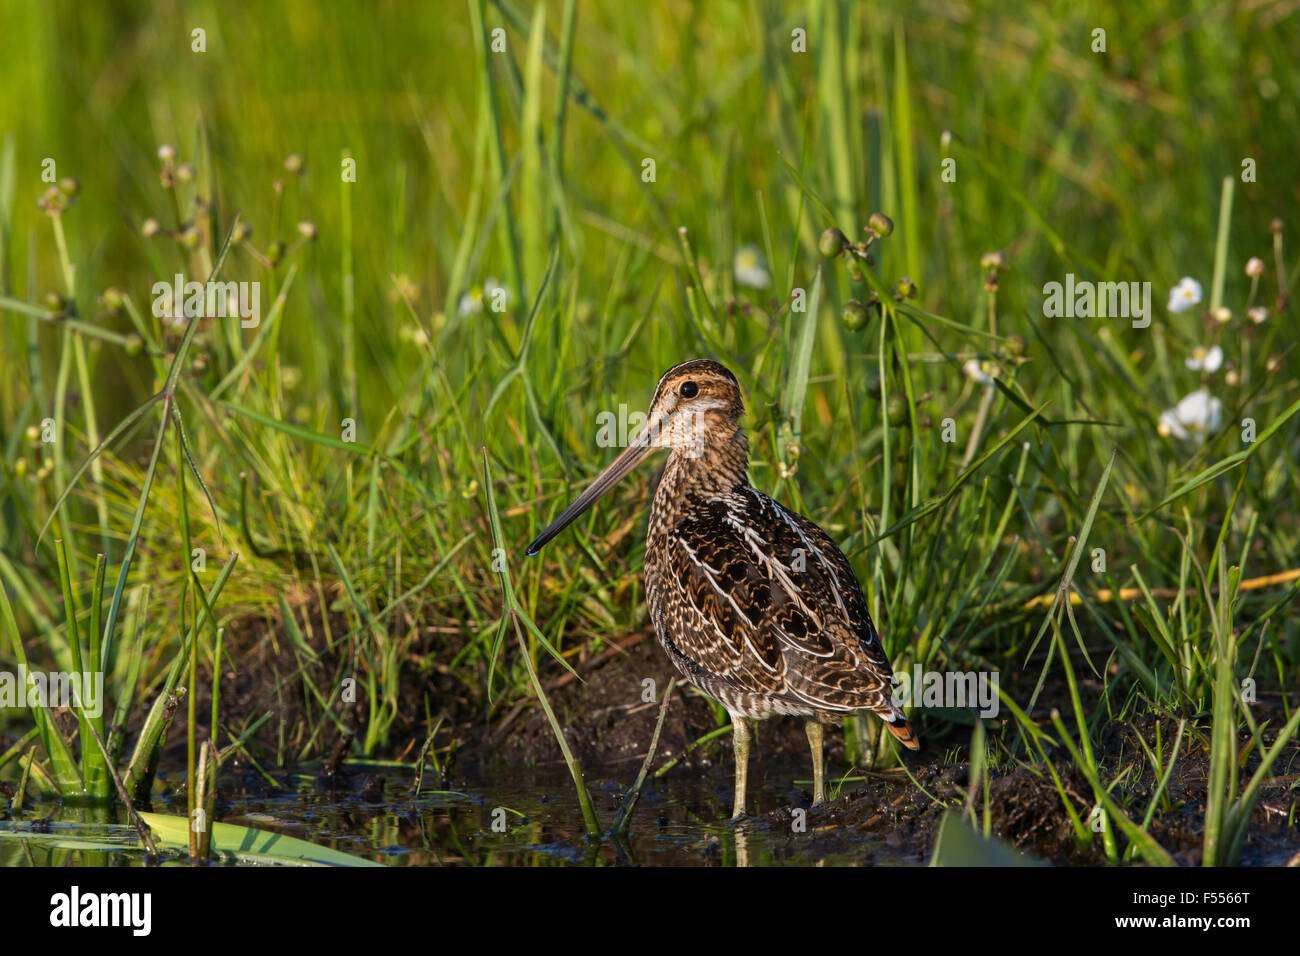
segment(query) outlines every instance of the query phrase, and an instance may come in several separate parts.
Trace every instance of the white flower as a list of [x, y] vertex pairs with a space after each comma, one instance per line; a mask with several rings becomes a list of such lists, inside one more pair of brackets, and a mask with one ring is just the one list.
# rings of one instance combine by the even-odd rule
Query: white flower
[[989, 363], [982, 363], [975, 359], [968, 359], [963, 366], [963, 371], [965, 375], [977, 384], [988, 388], [993, 385], [993, 380], [996, 374], [996, 367]]
[[486, 305], [494, 311], [503, 311], [509, 306], [510, 296], [509, 290], [494, 277], [490, 277], [480, 286], [475, 286], [468, 292], [462, 295], [458, 302], [458, 311], [461, 316], [481, 313]]
[[1208, 434], [1217, 430], [1222, 425], [1223, 411], [1222, 402], [1204, 390], [1197, 390], [1184, 397], [1175, 408], [1167, 410], [1160, 415], [1158, 426], [1160, 434], [1185, 440], [1192, 439], [1203, 441]]
[[767, 270], [765, 260], [758, 246], [747, 244], [738, 248], [734, 256], [733, 265], [735, 280], [739, 285], [757, 289], [767, 289], [771, 281]]
[[1249, 309], [1247, 314], [1253, 323], [1258, 324], [1262, 323], [1267, 320], [1268, 314], [1267, 308], [1260, 306], [1256, 306]]
[[1202, 370], [1211, 374], [1217, 371], [1222, 366], [1223, 358], [1223, 351], [1220, 346], [1216, 345], [1207, 350], [1203, 347], [1197, 347], [1193, 352], [1192, 356], [1185, 360], [1186, 367], [1191, 370]]
[[482, 290], [477, 288], [476, 289], [462, 295], [458, 302], [458, 313], [462, 316], [480, 313], [483, 307], [482, 296]]
[[423, 327], [416, 325], [403, 325], [399, 331], [399, 338], [403, 341], [409, 341], [421, 346], [428, 344], [429, 340], [428, 334]]
[[1171, 291], [1168, 306], [1169, 311], [1179, 313], [1189, 310], [1202, 301], [1202, 288], [1199, 282], [1190, 277], [1183, 277]]

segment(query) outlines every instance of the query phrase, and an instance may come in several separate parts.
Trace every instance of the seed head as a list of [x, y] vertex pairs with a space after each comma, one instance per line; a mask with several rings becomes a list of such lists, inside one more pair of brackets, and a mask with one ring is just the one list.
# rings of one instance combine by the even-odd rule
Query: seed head
[[69, 204], [68, 197], [55, 186], [50, 186], [37, 201], [38, 207], [52, 218], [59, 217]]

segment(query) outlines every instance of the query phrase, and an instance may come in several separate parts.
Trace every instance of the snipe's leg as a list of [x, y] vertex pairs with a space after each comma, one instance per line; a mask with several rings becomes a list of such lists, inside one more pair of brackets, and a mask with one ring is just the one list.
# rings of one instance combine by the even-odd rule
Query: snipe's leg
[[748, 755], [751, 736], [747, 720], [743, 717], [733, 715], [733, 745], [735, 760], [735, 792], [732, 819], [737, 819], [744, 815], [746, 792]]
[[825, 800], [824, 785], [823, 736], [824, 730], [822, 724], [813, 717], [806, 721], [805, 730], [811, 749], [813, 768], [814, 785], [813, 806], [821, 805]]

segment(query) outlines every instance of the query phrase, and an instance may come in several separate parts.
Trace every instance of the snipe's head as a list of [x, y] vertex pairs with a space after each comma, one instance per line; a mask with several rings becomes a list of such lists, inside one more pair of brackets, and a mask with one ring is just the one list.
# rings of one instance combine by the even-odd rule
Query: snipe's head
[[590, 507], [622, 478], [658, 448], [672, 448], [675, 454], [698, 458], [709, 444], [727, 440], [736, 433], [743, 408], [739, 386], [734, 375], [720, 363], [705, 359], [696, 359], [676, 365], [661, 377], [650, 404], [645, 427], [631, 439], [622, 453], [528, 546], [527, 553], [533, 555]]
[[698, 456], [706, 443], [728, 437], [735, 431], [743, 411], [743, 404], [737, 379], [726, 367], [712, 360], [698, 359], [677, 365], [662, 376], [651, 401], [647, 419], [647, 428], [652, 446], [674, 448], [689, 456]]

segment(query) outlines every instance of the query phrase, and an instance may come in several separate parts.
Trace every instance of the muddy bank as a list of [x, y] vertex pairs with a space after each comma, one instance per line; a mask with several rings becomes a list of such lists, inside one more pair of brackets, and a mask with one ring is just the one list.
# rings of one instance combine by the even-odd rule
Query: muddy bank
[[[945, 809], [965, 807], [974, 790], [977, 818], [984, 813], [984, 792], [968, 778], [972, 722], [923, 710], [916, 715], [924, 749], [902, 755], [904, 765], [865, 770], [848, 762], [841, 727], [828, 727], [826, 750], [831, 806], [812, 809], [808, 748], [801, 720], [777, 717], [757, 723], [751, 758], [751, 825], [776, 840], [791, 829], [794, 809], [810, 809], [807, 821], [829, 853], [867, 861], [924, 861]], [[382, 772], [344, 767], [335, 775], [327, 772], [331, 754], [341, 759], [354, 751], [353, 738], [364, 738], [369, 711], [358, 703], [323, 712], [321, 701], [355, 666], [353, 660], [319, 647], [305, 657], [279, 623], [256, 622], [230, 637], [222, 680], [222, 734], [238, 735], [267, 712], [273, 716], [244, 743], [250, 757], [277, 777], [298, 767], [323, 790], [365, 802], [383, 785]], [[442, 719], [433, 752], [446, 772], [430, 781], [443, 788], [494, 786], [525, 767], [556, 784], [555, 799], [565, 799], [561, 753], [544, 714], [531, 696], [486, 706], [483, 694], [428, 657], [413, 653], [400, 670], [398, 711], [376, 756], [413, 762], [434, 720]], [[582, 762], [598, 803], [613, 812], [635, 776], [655, 728], [661, 695], [676, 673], [649, 633], [632, 633], [606, 648], [570, 659], [580, 680], [548, 665], [541, 676], [570, 746]], [[993, 833], [1035, 858], [1059, 864], [1101, 865], [1106, 862], [1099, 834], [1079, 841], [1064, 802], [1085, 822], [1095, 810], [1092, 789], [1059, 750], [1051, 756], [1065, 798], [1044, 766], [1014, 761], [994, 747], [987, 807]], [[729, 813], [733, 766], [729, 730], [682, 754], [728, 722], [725, 714], [691, 688], [678, 684], [663, 728], [654, 767], [682, 758], [669, 772], [648, 785], [643, 812], [656, 815], [653, 790], [668, 784], [688, 788], [689, 820], [716, 823]], [[1182, 751], [1150, 832], [1182, 865], [1200, 862], [1209, 767], [1208, 730], [1188, 723]], [[1095, 745], [1104, 781], [1121, 780], [1111, 792], [1135, 821], [1140, 821], [1160, 782], [1139, 741], [1154, 749], [1158, 731], [1166, 763], [1178, 722], [1148, 717], [1103, 722]], [[1242, 862], [1278, 865], [1300, 852], [1300, 829], [1292, 824], [1300, 746], [1292, 745], [1275, 766], [1256, 807]], [[1049, 733], [1052, 708], [1071, 714], [1068, 687], [1048, 678], [1032, 716]], [[184, 766], [185, 706], [179, 707], [161, 766], [174, 770]], [[253, 792], [272, 794], [278, 787], [247, 770], [251, 762], [237, 753], [225, 767]], [[1277, 729], [1285, 720], [1278, 695], [1254, 706], [1257, 723]], [[201, 674], [197, 702], [205, 738], [211, 679]], [[1036, 674], [1026, 674], [1021, 688], [1013, 675], [1006, 688], [1015, 700], [1028, 700]], [[1089, 701], [1105, 697], [1100, 681], [1084, 676], [1081, 691]], [[987, 733], [1014, 748], [1014, 736], [991, 722]], [[1253, 748], [1243, 762], [1243, 782], [1260, 762]], [[330, 621], [335, 633], [346, 633], [346, 618]], [[128, 725], [138, 727], [148, 700]]]

